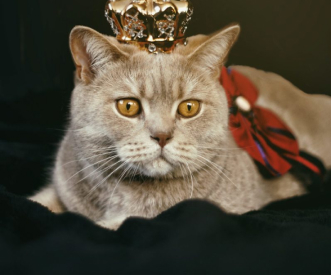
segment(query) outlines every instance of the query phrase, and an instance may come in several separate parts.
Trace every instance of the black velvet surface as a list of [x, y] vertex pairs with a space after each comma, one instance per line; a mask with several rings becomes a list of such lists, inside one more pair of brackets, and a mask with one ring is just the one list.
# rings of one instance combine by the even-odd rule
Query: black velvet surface
[[[116, 232], [107, 230], [97, 226], [85, 218], [71, 213], [56, 215], [39, 205], [16, 195], [0, 190], [0, 266], [1, 274], [331, 274], [331, 210], [329, 192], [316, 193], [272, 204], [262, 210], [240, 216], [227, 214], [211, 204], [201, 201], [187, 201], [179, 204], [151, 220], [130, 217]], [[330, 191], [331, 181], [330, 172], [324, 184]]]

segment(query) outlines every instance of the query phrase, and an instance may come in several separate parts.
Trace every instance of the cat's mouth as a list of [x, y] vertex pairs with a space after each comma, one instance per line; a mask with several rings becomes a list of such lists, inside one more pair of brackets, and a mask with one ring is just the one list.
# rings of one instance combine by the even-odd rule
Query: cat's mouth
[[159, 157], [145, 164], [143, 168], [142, 169], [143, 174], [150, 177], [155, 177], [164, 176], [173, 170], [173, 167], [171, 163], [162, 155], [159, 156]]
[[158, 158], [161, 160], [168, 162], [166, 158], [162, 155]]

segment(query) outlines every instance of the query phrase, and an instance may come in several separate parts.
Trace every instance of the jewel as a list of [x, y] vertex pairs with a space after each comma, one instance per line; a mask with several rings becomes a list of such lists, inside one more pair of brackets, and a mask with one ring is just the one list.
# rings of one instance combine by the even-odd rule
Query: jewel
[[240, 110], [244, 112], [248, 112], [251, 111], [251, 105], [248, 100], [244, 97], [242, 96], [238, 96], [235, 100], [235, 104], [239, 109]]
[[183, 21], [181, 29], [182, 33], [185, 34], [187, 30], [188, 27], [187, 27], [189, 23], [192, 19], [192, 17], [194, 10], [195, 9], [191, 8], [187, 11], [187, 15], [185, 20]]
[[138, 38], [142, 38], [146, 36], [146, 35], [143, 34], [143, 31], [147, 28], [142, 25], [143, 23], [144, 22], [138, 19], [139, 12], [138, 12], [134, 15], [126, 14], [125, 17], [126, 24], [123, 28], [127, 33], [128, 31], [128, 36], [129, 36], [134, 39]]
[[107, 10], [105, 13], [105, 16], [111, 27], [115, 35], [121, 34], [120, 33], [116, 25], [115, 26], [115, 22], [114, 19], [109, 16]]
[[173, 38], [174, 36], [175, 25], [175, 21], [173, 20], [175, 17], [175, 15], [165, 15], [163, 16], [167, 19], [166, 21], [164, 20], [159, 21], [156, 23], [158, 27], [159, 33], [158, 37], [165, 35], [165, 39]]
[[155, 52], [157, 48], [156, 48], [155, 44], [150, 44], [148, 48], [149, 52], [154, 53]]

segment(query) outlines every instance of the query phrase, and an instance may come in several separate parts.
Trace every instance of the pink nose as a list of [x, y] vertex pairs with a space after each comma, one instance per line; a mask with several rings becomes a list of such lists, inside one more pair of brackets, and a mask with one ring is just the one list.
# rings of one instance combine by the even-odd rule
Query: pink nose
[[161, 147], [161, 148], [165, 148], [164, 147], [167, 143], [172, 137], [170, 134], [162, 133], [157, 133], [153, 136], [151, 136], [151, 138], [157, 141]]

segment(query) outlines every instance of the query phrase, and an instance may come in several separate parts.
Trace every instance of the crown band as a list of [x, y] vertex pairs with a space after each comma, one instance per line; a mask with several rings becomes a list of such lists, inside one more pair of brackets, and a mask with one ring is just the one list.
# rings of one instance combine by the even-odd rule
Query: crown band
[[190, 0], [109, 0], [106, 5], [105, 15], [118, 41], [122, 43], [128, 43], [136, 45], [142, 49], [152, 53], [169, 53], [173, 51], [176, 45], [180, 44], [187, 45], [185, 34], [189, 23], [193, 14], [193, 8]]

